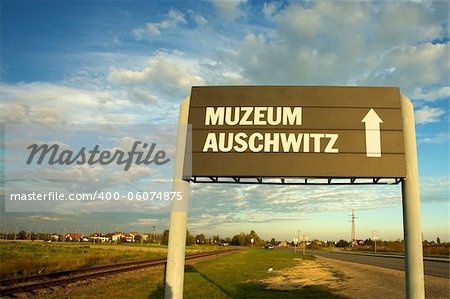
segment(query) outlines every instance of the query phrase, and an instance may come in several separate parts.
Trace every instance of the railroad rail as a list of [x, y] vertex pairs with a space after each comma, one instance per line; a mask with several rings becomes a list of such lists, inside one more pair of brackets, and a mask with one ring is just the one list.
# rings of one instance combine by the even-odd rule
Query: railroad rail
[[[56, 272], [16, 278], [0, 280], [0, 296], [6, 296], [18, 293], [30, 292], [34, 290], [48, 288], [54, 286], [60, 286], [75, 282], [98, 277], [145, 268], [166, 265], [166, 258], [157, 258], [159, 259], [154, 259], [122, 263], [91, 267], [79, 269]], [[240, 249], [230, 249], [226, 250], [220, 250], [187, 255], [185, 260], [191, 260], [230, 253], [238, 251]]]

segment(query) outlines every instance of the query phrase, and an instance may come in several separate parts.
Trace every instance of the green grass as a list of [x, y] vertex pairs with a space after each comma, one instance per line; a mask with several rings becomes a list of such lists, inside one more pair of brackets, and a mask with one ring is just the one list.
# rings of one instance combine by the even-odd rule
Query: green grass
[[[72, 242], [62, 243], [55, 243], [33, 242], [4, 242], [0, 243], [0, 279], [12, 278], [45, 273], [83, 268], [93, 266], [155, 258], [165, 257], [167, 252], [167, 246], [131, 244], [119, 244], [121, 245], [109, 244], [73, 243]], [[213, 250], [218, 247], [212, 246], [188, 246], [186, 250], [188, 254], [195, 253], [201, 251]]]
[[[284, 291], [280, 290], [269, 289], [259, 281], [275, 274], [267, 271], [268, 267], [277, 270], [293, 266], [296, 262], [293, 258], [298, 258], [302, 256], [289, 251], [252, 249], [211, 260], [202, 261], [197, 263], [193, 266], [186, 266], [185, 276], [184, 297], [185, 299], [193, 298], [264, 298], [344, 298], [334, 294], [325, 287], [319, 286], [310, 286], [297, 290]], [[154, 292], [150, 294], [148, 298], [163, 298], [164, 290], [162, 283]], [[306, 256], [305, 259], [314, 259], [314, 257]]]

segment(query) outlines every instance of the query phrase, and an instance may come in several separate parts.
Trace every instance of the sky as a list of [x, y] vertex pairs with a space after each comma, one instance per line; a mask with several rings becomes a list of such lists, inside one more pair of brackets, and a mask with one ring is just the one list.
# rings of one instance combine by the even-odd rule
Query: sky
[[[449, 240], [449, 103], [450, 95], [449, 6], [448, 1], [150, 1], [2, 1], [0, 5], [1, 20], [0, 49], [0, 121], [4, 124], [21, 124], [28, 126], [135, 124], [172, 125], [177, 123], [179, 103], [190, 93], [191, 86], [208, 85], [333, 85], [356, 86], [397, 86], [414, 103], [420, 175], [422, 231], [425, 239]], [[188, 225], [192, 233], [218, 234], [225, 237], [254, 229], [261, 237], [291, 240], [299, 231], [312, 239], [333, 240], [350, 239], [351, 227], [349, 214], [355, 208], [357, 239], [368, 239], [372, 231], [377, 230], [381, 239], [403, 239], [401, 190], [399, 185], [358, 187], [352, 186], [300, 186], [278, 187], [235, 185], [202, 185], [192, 185]], [[80, 231], [87, 233], [98, 229], [104, 231], [162, 231], [168, 228], [169, 208], [118, 213], [88, 211], [40, 213], [9, 213], [2, 206], [2, 230], [12, 231], [17, 228], [38, 231]], [[3, 148], [3, 166], [8, 158]]]

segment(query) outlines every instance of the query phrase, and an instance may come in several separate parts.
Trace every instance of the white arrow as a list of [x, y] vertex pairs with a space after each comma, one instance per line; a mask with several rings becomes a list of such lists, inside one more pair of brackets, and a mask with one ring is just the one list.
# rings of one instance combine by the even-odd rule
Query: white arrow
[[381, 157], [381, 144], [380, 127], [380, 123], [384, 123], [382, 120], [372, 108], [361, 121], [365, 123], [366, 145], [366, 157]]

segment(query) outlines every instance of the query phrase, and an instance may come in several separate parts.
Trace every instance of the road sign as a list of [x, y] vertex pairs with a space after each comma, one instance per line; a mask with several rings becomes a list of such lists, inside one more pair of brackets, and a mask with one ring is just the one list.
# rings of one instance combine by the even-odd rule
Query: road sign
[[372, 231], [372, 236], [374, 240], [375, 238], [375, 241], [378, 237], [378, 232], [376, 231]]
[[296, 246], [298, 243], [298, 238], [293, 238], [293, 242]]
[[[364, 136], [371, 135], [376, 137], [366, 138], [364, 152], [357, 153], [368, 158], [360, 165], [362, 170], [370, 165], [369, 160], [381, 162], [390, 152], [386, 149], [386, 140], [384, 136], [390, 128], [403, 138], [404, 148], [395, 160], [400, 164], [386, 165], [386, 161], [377, 168], [379, 175], [375, 175], [373, 170], [361, 172], [366, 176], [373, 176], [374, 184], [379, 179], [388, 175], [388, 169], [394, 170], [389, 175], [396, 175], [396, 182], [401, 182], [402, 188], [403, 214], [405, 253], [406, 298], [425, 298], [420, 215], [420, 197], [414, 113], [413, 105], [407, 97], [400, 95], [400, 116], [398, 113], [397, 88], [377, 88], [319, 87], [288, 87], [253, 87], [261, 91], [248, 94], [242, 92], [241, 88], [252, 90], [251, 87], [236, 87], [235, 94], [224, 96], [213, 87], [213, 93], [203, 92], [203, 97], [196, 93], [196, 105], [191, 106], [190, 101], [195, 92], [195, 87], [190, 97], [185, 99], [180, 106], [179, 127], [173, 183], [173, 191], [184, 193], [183, 200], [173, 202], [171, 207], [170, 228], [166, 274], [165, 298], [183, 298], [185, 248], [185, 240], [187, 228], [187, 209], [189, 198], [189, 181], [197, 182], [186, 175], [192, 150], [186, 141], [198, 132], [189, 132], [184, 125], [189, 120], [199, 122], [193, 114], [192, 107], [207, 110], [208, 105], [217, 109], [209, 109], [203, 118], [205, 125], [216, 125], [221, 126], [225, 123], [231, 126], [238, 124], [243, 126], [252, 125], [281, 125], [280, 131], [284, 131], [283, 126], [301, 126], [304, 122], [302, 105], [311, 109], [319, 107], [323, 115], [324, 109], [321, 105], [329, 104], [331, 108], [353, 108], [353, 112], [348, 115], [348, 119], [340, 115], [338, 134], [342, 133], [346, 124], [355, 124], [354, 114], [363, 107], [366, 113], [361, 122], [365, 124], [364, 130], [350, 127], [346, 130], [364, 131]], [[264, 170], [263, 175], [278, 173], [281, 168], [287, 174], [280, 177], [284, 184], [284, 177], [292, 175], [292, 167], [295, 174], [305, 175], [309, 168], [298, 163], [288, 164], [278, 158], [278, 168], [259, 168], [245, 159], [243, 165], [226, 165], [231, 160], [225, 156], [219, 165], [217, 159], [202, 161], [211, 163], [213, 167], [204, 165], [195, 158], [195, 174], [205, 175], [209, 171], [217, 177], [208, 177], [212, 183], [219, 183], [217, 173], [230, 167], [239, 174], [245, 173], [245, 166], [253, 170]], [[209, 137], [209, 142], [204, 142], [203, 150], [210, 150], [214, 153], [234, 150], [242, 154], [249, 148], [252, 153], [260, 149], [261, 143], [245, 147], [244, 137], [249, 135], [239, 134], [237, 151], [232, 142], [230, 149], [227, 149], [225, 140], [214, 145], [214, 137]], [[295, 143], [298, 149], [303, 145], [303, 151], [293, 151], [294, 157], [290, 162], [294, 161], [301, 153], [310, 154], [309, 143], [290, 139], [285, 137], [285, 142]], [[230, 107], [242, 107], [233, 119], [222, 115], [228, 109], [219, 109], [221, 100], [231, 112]], [[263, 148], [268, 147], [268, 152], [264, 151], [264, 154], [276, 153], [276, 142], [272, 140], [268, 142], [264, 141]], [[356, 171], [349, 177], [351, 182], [357, 177], [358, 171], [342, 163], [339, 167], [347, 169], [343, 173], [350, 174], [352, 170]], [[319, 120], [323, 123], [337, 124], [336, 115], [331, 114], [328, 119], [323, 117]], [[326, 154], [342, 154], [337, 147], [327, 145]], [[314, 136], [314, 148], [321, 152], [320, 142], [321, 136]], [[273, 100], [279, 98], [291, 101], [292, 105], [283, 104]], [[255, 95], [260, 99], [252, 107], [248, 105], [249, 98], [255, 100]], [[387, 141], [388, 146], [399, 146], [401, 139], [391, 143]], [[272, 114], [270, 119], [264, 120], [264, 111]], [[355, 100], [361, 105], [370, 105], [371, 108], [352, 105]], [[328, 102], [322, 99], [334, 96], [335, 102]], [[311, 133], [305, 133], [305, 137], [308, 142]], [[231, 177], [236, 183], [241, 181], [235, 177]], [[201, 130], [201, 126], [197, 123], [194, 127]], [[259, 184], [263, 181], [260, 177], [256, 177]], [[270, 106], [266, 103], [268, 99], [273, 102]], [[251, 121], [252, 110], [256, 113]], [[301, 98], [301, 106], [296, 106]], [[401, 117], [401, 125], [396, 124]], [[284, 89], [290, 89], [295, 92], [288, 92]], [[255, 140], [264, 134], [253, 137]], [[277, 92], [269, 91], [278, 88]], [[203, 130], [214, 130], [208, 127]], [[337, 145], [338, 135], [334, 143]], [[384, 124], [379, 128], [377, 124]], [[217, 131], [224, 130], [218, 127]], [[319, 172], [323, 175], [329, 173]], [[401, 162], [397, 161], [402, 156]], [[260, 159], [260, 164], [265, 161]], [[386, 118], [390, 114], [392, 118]], [[328, 176], [328, 182], [332, 181]]]
[[277, 86], [238, 86], [236, 87], [193, 87], [189, 110], [189, 122], [192, 126], [192, 161], [192, 174], [188, 177], [276, 177], [359, 178], [405, 178], [403, 131], [399, 89], [391, 87], [325, 87]]

